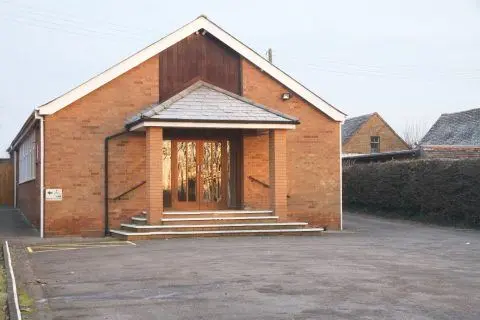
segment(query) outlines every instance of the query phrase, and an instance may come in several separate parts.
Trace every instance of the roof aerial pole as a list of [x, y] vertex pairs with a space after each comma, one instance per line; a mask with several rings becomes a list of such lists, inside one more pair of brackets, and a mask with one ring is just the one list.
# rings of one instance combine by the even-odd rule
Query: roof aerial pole
[[269, 62], [272, 63], [273, 63], [273, 51], [270, 47], [267, 51], [267, 57]]

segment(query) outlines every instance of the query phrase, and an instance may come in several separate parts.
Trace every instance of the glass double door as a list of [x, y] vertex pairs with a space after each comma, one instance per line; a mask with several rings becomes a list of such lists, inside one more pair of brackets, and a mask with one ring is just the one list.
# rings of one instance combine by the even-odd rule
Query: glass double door
[[172, 140], [172, 205], [173, 209], [185, 210], [208, 209], [223, 209], [227, 208], [227, 188], [228, 182], [227, 173], [228, 159], [227, 140]]

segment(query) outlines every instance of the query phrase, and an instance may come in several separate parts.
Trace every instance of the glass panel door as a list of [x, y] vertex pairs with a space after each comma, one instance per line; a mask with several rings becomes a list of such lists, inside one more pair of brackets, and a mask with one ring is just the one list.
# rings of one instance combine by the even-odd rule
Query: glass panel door
[[201, 190], [203, 202], [220, 202], [222, 198], [221, 185], [222, 187], [222, 146], [221, 142], [203, 142], [203, 161], [201, 174], [202, 178]]
[[210, 209], [226, 209], [228, 205], [227, 200], [229, 177], [229, 150], [227, 147], [227, 140], [174, 140], [172, 143], [172, 202], [173, 209], [185, 210]]
[[176, 144], [176, 203], [183, 207], [190, 207], [194, 208], [198, 206], [197, 201], [197, 188], [198, 184], [197, 169], [197, 141], [178, 141]]
[[201, 158], [200, 189], [200, 209], [227, 209], [227, 185], [228, 181], [227, 148], [226, 140], [214, 140], [212, 141], [203, 141], [201, 149], [202, 153]]

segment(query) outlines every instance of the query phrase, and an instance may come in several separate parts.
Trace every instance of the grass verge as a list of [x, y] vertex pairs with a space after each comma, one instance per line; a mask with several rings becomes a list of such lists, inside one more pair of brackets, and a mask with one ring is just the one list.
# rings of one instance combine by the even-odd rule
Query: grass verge
[[2, 320], [7, 319], [6, 315], [7, 307], [7, 283], [5, 270], [4, 266], [3, 253], [2, 247], [0, 244], [0, 319]]
[[33, 298], [29, 296], [27, 292], [22, 288], [19, 288], [18, 297], [19, 301], [19, 305], [22, 315], [29, 314], [33, 313], [34, 309], [34, 302]]

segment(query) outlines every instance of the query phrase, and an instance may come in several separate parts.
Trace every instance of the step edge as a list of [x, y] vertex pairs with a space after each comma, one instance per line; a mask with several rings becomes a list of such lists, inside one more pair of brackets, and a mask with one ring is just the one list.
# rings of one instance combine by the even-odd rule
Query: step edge
[[137, 236], [160, 235], [184, 235], [209, 234], [219, 234], [226, 233], [224, 234], [241, 233], [288, 233], [299, 232], [303, 233], [314, 232], [323, 232], [325, 228], [304, 228], [300, 229], [270, 229], [248, 230], [233, 230], [195, 231], [185, 231], [167, 232], [163, 231], [143, 232], [127, 232], [120, 230], [110, 230], [111, 233], [127, 236]]
[[255, 226], [290, 226], [292, 225], [305, 226], [309, 224], [305, 222], [289, 222], [287, 223], [254, 223], [232, 224], [218, 224], [198, 225], [192, 224], [188, 225], [145, 225], [125, 224], [121, 224], [122, 227], [126, 227], [140, 229], [168, 228], [176, 228], [189, 227], [200, 228], [205, 227], [203, 228], [210, 227], [232, 227]]
[[270, 220], [278, 219], [278, 216], [256, 216], [254, 217], [214, 217], [194, 218], [162, 218], [161, 221], [169, 222], [174, 221], [195, 221], [214, 220], [245, 220], [266, 219], [272, 219]]
[[163, 212], [164, 215], [193, 215], [212, 214], [262, 214], [273, 213], [273, 211], [271, 210], [220, 210], [216, 211], [173, 211]]

